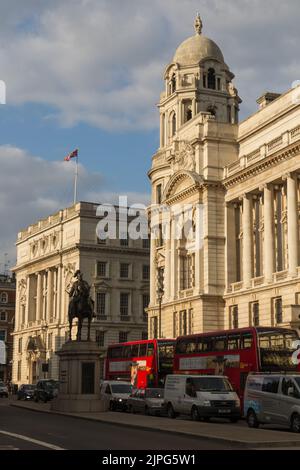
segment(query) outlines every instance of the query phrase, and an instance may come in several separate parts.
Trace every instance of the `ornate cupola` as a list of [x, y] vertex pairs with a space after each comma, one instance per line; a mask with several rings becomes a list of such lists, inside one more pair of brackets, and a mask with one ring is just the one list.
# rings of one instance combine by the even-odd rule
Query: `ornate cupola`
[[164, 76], [165, 84], [165, 91], [161, 94], [159, 106], [160, 112], [161, 138], [160, 147], [164, 147], [170, 144], [181, 128], [189, 121], [195, 118], [201, 113], [211, 113], [217, 122], [237, 124], [238, 120], [238, 115], [240, 99], [232, 81], [234, 76], [225, 62], [222, 52], [216, 43], [202, 34], [203, 23], [198, 13], [194, 25], [195, 34], [181, 43], [177, 49], [172, 61], [166, 68]]

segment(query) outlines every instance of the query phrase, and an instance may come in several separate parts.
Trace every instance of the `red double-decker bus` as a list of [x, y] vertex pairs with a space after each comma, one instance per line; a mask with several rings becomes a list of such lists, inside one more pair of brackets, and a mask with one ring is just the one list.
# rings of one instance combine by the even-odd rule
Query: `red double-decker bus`
[[272, 327], [251, 327], [245, 328], [199, 334], [178, 337], [175, 344], [174, 363], [174, 373], [189, 374], [205, 374], [226, 375], [242, 399], [247, 376], [250, 371], [294, 371], [299, 369], [299, 365], [294, 365], [292, 359], [293, 353], [297, 347], [294, 342], [299, 339], [297, 331], [291, 329]]
[[109, 346], [107, 351], [107, 355], [105, 363], [105, 380], [121, 380], [130, 381], [134, 387], [138, 388], [155, 387], [159, 387], [164, 385], [165, 376], [173, 372], [174, 346], [176, 340], [170, 339], [153, 339], [149, 340], [145, 340], [114, 344]]

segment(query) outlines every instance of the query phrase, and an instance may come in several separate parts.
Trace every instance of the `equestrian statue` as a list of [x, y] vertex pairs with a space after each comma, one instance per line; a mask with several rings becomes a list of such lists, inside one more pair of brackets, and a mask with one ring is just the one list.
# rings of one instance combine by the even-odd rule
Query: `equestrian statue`
[[74, 275], [76, 279], [72, 285], [70, 290], [66, 290], [69, 295], [70, 299], [68, 310], [69, 328], [69, 339], [72, 340], [72, 322], [74, 318], [78, 318], [77, 341], [81, 341], [81, 334], [82, 326], [84, 318], [88, 319], [87, 341], [90, 341], [90, 333], [91, 319], [95, 316], [94, 311], [94, 302], [90, 295], [90, 287], [88, 283], [83, 279], [83, 276], [80, 270], [77, 270]]

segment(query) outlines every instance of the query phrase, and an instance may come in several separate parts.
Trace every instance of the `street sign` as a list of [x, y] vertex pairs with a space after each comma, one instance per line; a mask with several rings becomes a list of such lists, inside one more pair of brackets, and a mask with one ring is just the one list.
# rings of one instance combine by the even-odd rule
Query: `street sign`
[[0, 340], [0, 364], [5, 364], [7, 363], [6, 354], [6, 346], [4, 341]]

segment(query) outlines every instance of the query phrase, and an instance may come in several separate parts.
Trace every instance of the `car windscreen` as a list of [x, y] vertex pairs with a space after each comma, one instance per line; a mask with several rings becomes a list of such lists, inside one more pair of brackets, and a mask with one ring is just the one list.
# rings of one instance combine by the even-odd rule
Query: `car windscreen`
[[111, 387], [113, 393], [118, 393], [131, 394], [132, 392], [132, 385], [128, 384], [112, 384]]
[[147, 389], [146, 392], [146, 398], [163, 398], [164, 396], [164, 390], [162, 389]]
[[31, 385], [27, 384], [29, 385], [24, 385], [23, 388], [25, 390], [34, 390], [36, 388], [35, 385]]
[[211, 376], [213, 377], [199, 377], [195, 378], [187, 379], [191, 384], [196, 392], [199, 391], [231, 391], [233, 390], [231, 385], [228, 381], [227, 379], [220, 377], [215, 377]]

